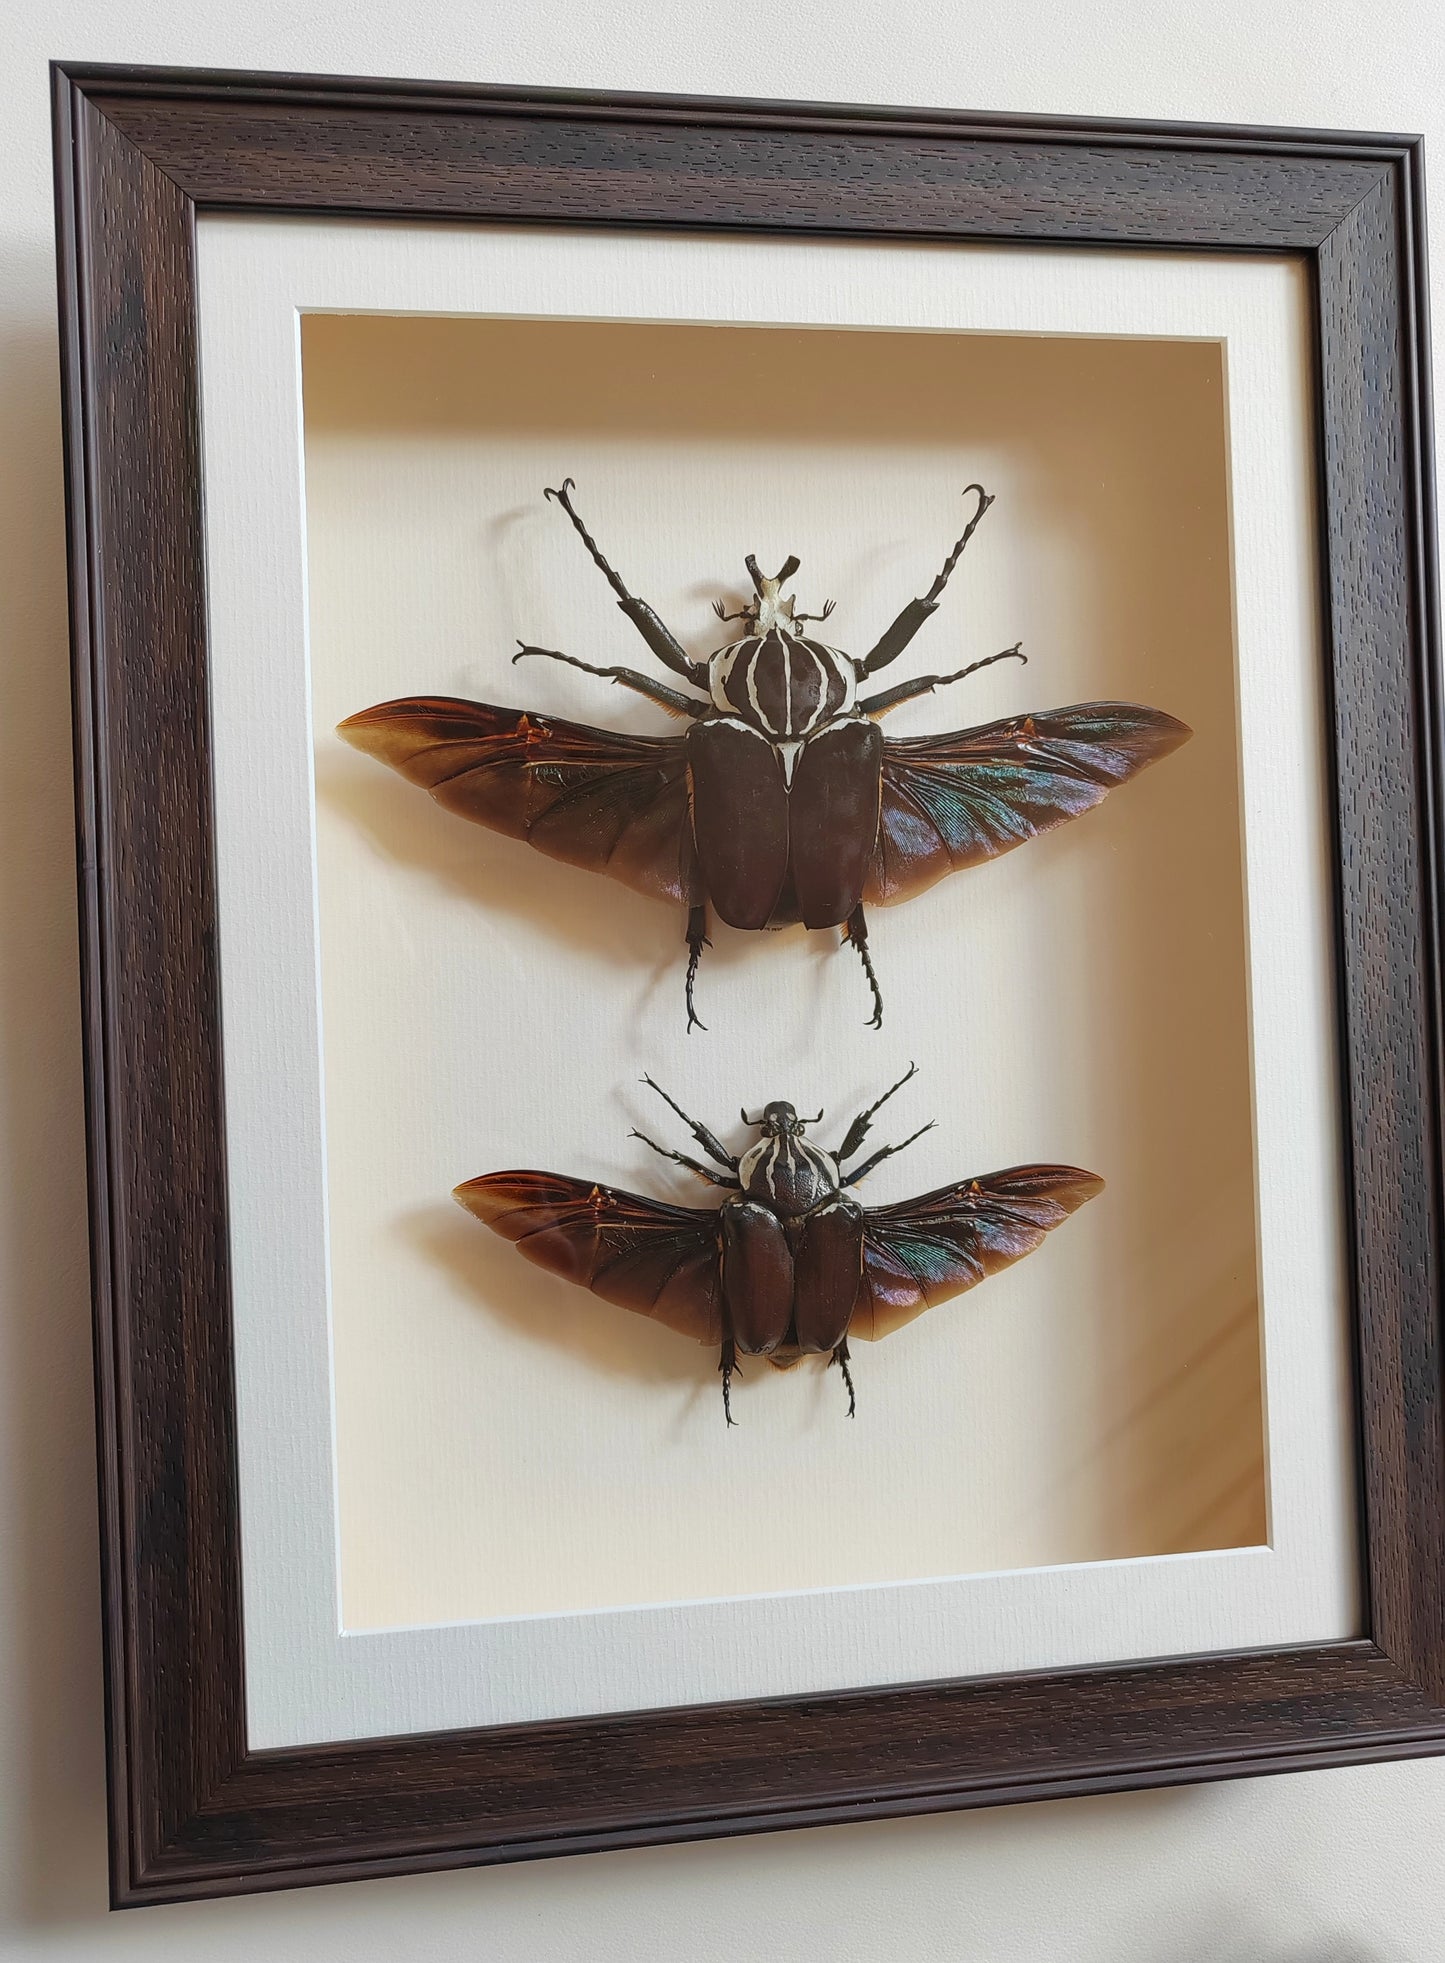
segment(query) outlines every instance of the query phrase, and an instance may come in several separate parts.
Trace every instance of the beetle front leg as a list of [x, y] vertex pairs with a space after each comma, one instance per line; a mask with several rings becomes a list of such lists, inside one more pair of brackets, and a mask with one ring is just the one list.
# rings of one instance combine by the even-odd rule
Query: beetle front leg
[[709, 1128], [694, 1119], [659, 1085], [647, 1074], [641, 1080], [662, 1098], [689, 1129], [696, 1140], [714, 1161], [735, 1174], [739, 1163], [738, 1157], [729, 1153]]
[[960, 681], [973, 673], [1005, 659], [1017, 659], [1026, 665], [1028, 657], [1021, 652], [1021, 642], [1012, 647], [977, 661], [949, 675], [921, 677], [872, 696], [859, 699], [856, 705], [859, 714], [872, 717], [883, 714], [905, 702], [919, 697], [937, 688]]
[[878, 1111], [896, 1092], [902, 1088], [917, 1074], [917, 1062], [911, 1062], [907, 1072], [868, 1107], [854, 1118], [836, 1154], [836, 1159], [840, 1166], [860, 1148], [870, 1128], [871, 1122]]
[[994, 500], [979, 483], [966, 486], [963, 496], [976, 492], [979, 502], [975, 512], [926, 594], [909, 602], [871, 650], [856, 666], [860, 680], [891, 662], [901, 654], [925, 622], [936, 610], [941, 596], [957, 563], [983, 516]]
[[655, 655], [670, 669], [698, 686], [706, 688], [707, 664], [693, 661], [662, 620], [647, 603], [633, 596], [600, 551], [571, 502], [570, 494], [575, 482], [567, 477], [559, 489], [546, 488], [545, 496], [558, 502], [582, 540], [589, 554], [618, 597], [618, 605]]
[[511, 658], [514, 664], [522, 658], [549, 658], [628, 688], [659, 704], [670, 712], [696, 717], [704, 712], [707, 705], [625, 667], [602, 667], [592, 665], [564, 653], [519, 642], [518, 652]]
[[845, 928], [844, 943], [854, 947], [860, 956], [873, 997], [874, 1013], [866, 1026], [881, 1029], [883, 1008], [880, 986], [869, 954], [867, 925], [861, 900], [849, 916]]
[[881, 1148], [855, 1169], [840, 1179], [840, 1188], [846, 1188], [858, 1183], [886, 1159], [897, 1154], [935, 1127], [937, 1120], [929, 1122], [900, 1143]]

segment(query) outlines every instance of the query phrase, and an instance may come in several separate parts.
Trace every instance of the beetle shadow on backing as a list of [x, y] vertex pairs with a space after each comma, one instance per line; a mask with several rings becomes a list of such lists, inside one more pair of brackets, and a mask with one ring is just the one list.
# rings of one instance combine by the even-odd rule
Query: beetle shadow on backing
[[648, 1319], [546, 1274], [518, 1255], [514, 1247], [486, 1231], [454, 1204], [422, 1207], [401, 1216], [397, 1228], [404, 1239], [445, 1272], [467, 1300], [534, 1343], [544, 1343], [585, 1359], [595, 1370], [660, 1386], [694, 1387], [698, 1398], [716, 1392], [716, 1352]]
[[[523, 843], [458, 820], [409, 783], [346, 748], [338, 739], [317, 744], [314, 765], [317, 797], [387, 861], [427, 877], [468, 903], [480, 923], [492, 912], [523, 921], [556, 944], [570, 947], [618, 972], [637, 972], [640, 983], [635, 1013], [639, 1028], [672, 1005], [682, 1027], [685, 1022], [683, 983], [686, 968], [685, 909], [641, 895], [605, 877], [546, 857]], [[724, 1024], [729, 977], [756, 955], [757, 935], [713, 921], [698, 980], [698, 1004], [704, 1023]], [[815, 959], [808, 964], [809, 987], [820, 1002], [826, 959], [840, 958], [838, 932], [830, 929], [806, 936]], [[806, 929], [791, 927], [778, 930], [780, 936], [804, 936]], [[644, 950], [650, 958], [644, 968], [638, 957]]]
[[[874, 472], [899, 445], [951, 455], [1010, 494], [1003, 510], [1026, 537], [1011, 576], [1008, 552], [970, 563], [949, 612], [895, 670], [902, 678], [987, 650], [979, 615], [992, 591], [1002, 638], [1025, 628], [1031, 667], [1007, 672], [1006, 701], [966, 685], [904, 708], [888, 735], [969, 728], [1007, 711], [1100, 695], [1159, 702], [1200, 732], [1164, 777], [995, 868], [977, 868], [906, 910], [920, 938], [956, 921], [969, 966], [937, 997], [937, 975], [896, 956], [893, 924], [872, 914], [888, 1034], [912, 1054], [915, 1027], [971, 1037], [955, 1010], [987, 985], [970, 923], [990, 881], [1018, 877], [1060, 905], [1009, 913], [1011, 975], [1067, 973], [1089, 1040], [1065, 1052], [1052, 1038], [993, 1068], [995, 1108], [1008, 1116], [1007, 1073], [1020, 1070], [1027, 1091], [1052, 1067], [1065, 1068], [1083, 1109], [1114, 1114], [1098, 1164], [1149, 1256], [1149, 1285], [1121, 1290], [1110, 1251], [1095, 1237], [1097, 1272], [1078, 1276], [1091, 1320], [1066, 1329], [1055, 1384], [1064, 1446], [1058, 1482], [1083, 1492], [1119, 1553], [1223, 1543], [1199, 1516], [1196, 1438], [1243, 1493], [1230, 1545], [1258, 1540], [1265, 1492], [1250, 1193], [1247, 1053], [1213, 1007], [1226, 988], [1244, 1013], [1239, 874], [1223, 864], [1237, 832], [1224, 374], [1220, 352], [1201, 343], [935, 335], [884, 337], [902, 360], [878, 361], [874, 335], [626, 324], [330, 319], [307, 319], [310, 342], [364, 340], [362, 366], [308, 367], [307, 435], [446, 433], [515, 440], [530, 460], [468, 533], [483, 549], [466, 579], [504, 592], [495, 628], [474, 636], [459, 600], [418, 687], [478, 677], [456, 693], [489, 695], [514, 631], [568, 647], [548, 580], [575, 581], [590, 659], [647, 662], [535, 486], [577, 469], [602, 542], [695, 654], [726, 640], [710, 602], [737, 603], [742, 548], [773, 564], [799, 550], [806, 606], [838, 601], [830, 638], [857, 649], [936, 568], [949, 528], [888, 526], [897, 543], [869, 542]], [[623, 889], [452, 819], [399, 781], [358, 793], [362, 819], [387, 809], [411, 840], [411, 863], [489, 906], [541, 925], [538, 958], [564, 941], [635, 972], [630, 1011], [653, 1041], [681, 1020], [682, 918]], [[708, 443], [742, 515], [700, 565], [695, 608], [667, 604], [682, 557], [631, 547], [608, 511], [607, 443]], [[721, 929], [699, 972], [700, 1049], [749, 1035], [771, 1055], [783, 1050], [798, 997], [852, 969], [823, 1026], [853, 1042], [857, 958], [820, 934], [816, 958]], [[580, 1293], [565, 1308], [546, 1277], [481, 1269], [503, 1246], [462, 1254], [455, 1270], [539, 1339], [583, 1349], [608, 1370], [651, 1369], [709, 1387], [708, 1353]], [[1157, 1112], [1161, 1082], [1179, 1111], [1210, 1111], [1216, 1161], [1238, 1168], [1231, 1259], [1206, 1295], [1180, 1291], [1176, 1276], [1218, 1240], [1209, 1214], [1218, 1183], [1201, 1146], [1180, 1166], [1130, 1111]], [[791, 442], [833, 445], [838, 493], [803, 509], [744, 503], [728, 460], [783, 452]], [[651, 712], [600, 683], [584, 697], [538, 662], [521, 698], [599, 727], [657, 727]], [[754, 960], [765, 1021], [749, 1029], [730, 990], [732, 958]], [[1030, 1137], [996, 1155], [970, 1119], [964, 1165], [1065, 1148]], [[379, 565], [351, 567], [356, 611], [391, 605]], [[1062, 679], [1051, 652], [1054, 633], [1089, 659], [1085, 688]], [[1200, 913], [1198, 894], [1226, 876], [1236, 884], [1229, 912]], [[1074, 860], [1095, 880], [1089, 918], [1070, 912]], [[1162, 823], [1165, 807], [1218, 814], [1224, 825]], [[641, 509], [672, 538], [670, 515], [642, 483]], [[1086, 930], [1116, 950], [1080, 965]], [[1175, 943], [1191, 953], [1161, 971], [1152, 951]]]
[[[315, 756], [317, 798], [367, 840], [370, 847], [389, 862], [426, 876], [476, 909], [479, 919], [495, 912], [524, 921], [553, 941], [576, 949], [619, 970], [636, 969], [639, 946], [647, 945], [650, 924], [660, 960], [681, 968], [685, 961], [681, 908], [670, 909], [590, 873], [549, 859], [523, 843], [462, 822], [437, 807], [425, 793], [346, 748], [339, 739], [318, 743]], [[673, 934], [666, 931], [668, 912], [675, 914]], [[599, 904], [599, 886], [605, 891], [607, 904]]]
[[[467, 1300], [534, 1344], [545, 1344], [584, 1360], [602, 1376], [620, 1377], [684, 1393], [674, 1410], [670, 1428], [675, 1437], [706, 1417], [714, 1403], [722, 1410], [717, 1350], [548, 1275], [517, 1255], [515, 1248], [480, 1229], [456, 1205], [422, 1207], [399, 1217], [399, 1235], [445, 1273]], [[823, 1357], [801, 1358], [778, 1369], [762, 1357], [742, 1359], [733, 1383], [734, 1414], [745, 1423], [749, 1383], [766, 1382], [776, 1374], [787, 1376], [792, 1395], [806, 1404], [808, 1431], [839, 1416], [840, 1384]]]

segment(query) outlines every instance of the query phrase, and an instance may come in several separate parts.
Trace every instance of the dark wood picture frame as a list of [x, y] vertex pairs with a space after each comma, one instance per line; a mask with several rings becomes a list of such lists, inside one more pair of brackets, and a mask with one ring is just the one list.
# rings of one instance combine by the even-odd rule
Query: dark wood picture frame
[[[1441, 1393], [1440, 744], [1421, 144], [1419, 139], [57, 65], [54, 73], [114, 1900], [124, 1904], [1369, 1760], [1445, 1750], [1445, 1413]], [[1295, 255], [1310, 268], [1314, 322], [1328, 696], [1334, 728], [1335, 910], [1367, 1633], [1355, 1641], [1146, 1663], [257, 1752], [247, 1749], [219, 1037], [193, 227], [197, 212], [304, 214]]]

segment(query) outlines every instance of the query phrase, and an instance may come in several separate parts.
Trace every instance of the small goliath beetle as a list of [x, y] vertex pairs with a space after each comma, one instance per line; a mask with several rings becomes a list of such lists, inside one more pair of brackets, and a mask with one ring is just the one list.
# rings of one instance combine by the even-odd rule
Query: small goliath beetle
[[732, 1425], [731, 1386], [739, 1355], [762, 1356], [783, 1369], [808, 1354], [824, 1354], [839, 1367], [855, 1414], [848, 1338], [878, 1339], [1034, 1251], [1048, 1233], [1103, 1188], [1100, 1177], [1063, 1165], [1025, 1165], [948, 1185], [899, 1204], [865, 1209], [849, 1191], [877, 1166], [933, 1127], [926, 1125], [898, 1145], [884, 1146], [853, 1166], [879, 1107], [916, 1074], [912, 1065], [906, 1075], [853, 1120], [835, 1153], [822, 1149], [804, 1136], [824, 1115], [805, 1120], [788, 1101], [769, 1102], [757, 1118], [741, 1118], [760, 1135], [738, 1156], [648, 1077], [644, 1080], [688, 1126], [711, 1166], [634, 1133], [648, 1147], [729, 1194], [716, 1208], [690, 1209], [563, 1175], [527, 1170], [486, 1174], [455, 1189], [459, 1203], [544, 1269], [718, 1349], [726, 1422]]

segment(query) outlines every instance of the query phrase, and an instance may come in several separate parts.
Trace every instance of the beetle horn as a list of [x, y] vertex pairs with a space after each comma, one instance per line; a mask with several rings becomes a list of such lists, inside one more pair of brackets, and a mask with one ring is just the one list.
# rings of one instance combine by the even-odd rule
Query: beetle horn
[[800, 568], [800, 560], [794, 555], [790, 554], [780, 568], [778, 573], [770, 579], [762, 574], [755, 555], [750, 553], [746, 556], [745, 563], [759, 597], [763, 595], [765, 583], [772, 585], [775, 589], [791, 578]]

